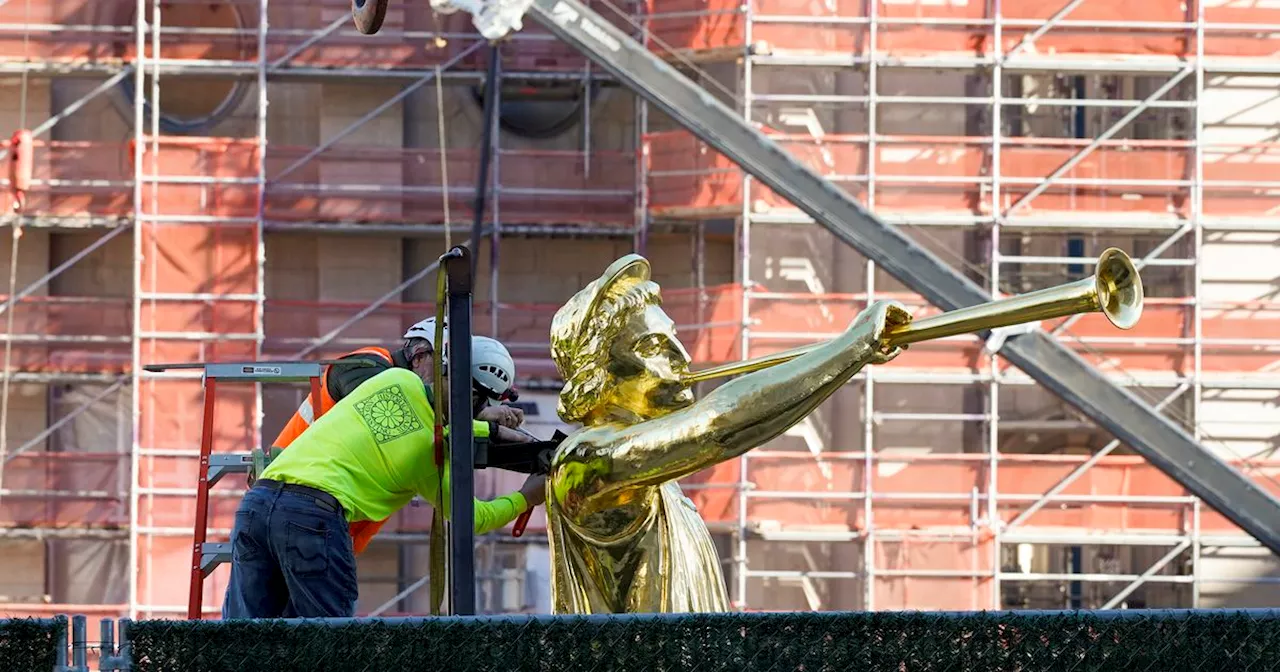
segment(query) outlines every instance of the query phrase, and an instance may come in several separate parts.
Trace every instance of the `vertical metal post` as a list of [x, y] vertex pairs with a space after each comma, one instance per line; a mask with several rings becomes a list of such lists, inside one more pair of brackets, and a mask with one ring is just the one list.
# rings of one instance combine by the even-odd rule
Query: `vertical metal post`
[[[501, 86], [495, 86], [493, 93], [494, 99], [492, 126], [492, 172], [491, 203], [490, 262], [489, 307], [491, 337], [498, 339], [500, 262], [501, 232], [501, 199], [502, 195], [501, 166], [502, 161], [500, 115], [502, 100]], [[502, 77], [500, 50], [494, 53], [494, 78], [499, 83]], [[495, 51], [501, 46], [495, 45]]]
[[[750, 175], [743, 172], [742, 203], [738, 225], [739, 265], [739, 274], [742, 287], [740, 356], [744, 359], [750, 358], [750, 299], [751, 285], [750, 190], [752, 179]], [[736, 577], [736, 605], [740, 610], [747, 607], [748, 568], [747, 551], [748, 510], [749, 452], [739, 457], [737, 522]], [[742, 86], [743, 117], [749, 124], [752, 118], [753, 58], [750, 46], [753, 42], [754, 3], [744, 1], [740, 7], [745, 20], [744, 35], [744, 47]]]
[[85, 615], [77, 614], [72, 617], [71, 621], [72, 643], [71, 653], [72, 657], [72, 669], [78, 672], [89, 672], [87, 657], [88, 650], [87, 633], [87, 620]]
[[[1197, 13], [1195, 26], [1196, 46], [1194, 121], [1192, 142], [1194, 153], [1192, 196], [1192, 224], [1194, 228], [1194, 256], [1196, 263], [1193, 267], [1193, 329], [1192, 426], [1193, 436], [1199, 441], [1202, 437], [1202, 419], [1203, 287], [1203, 278], [1200, 267], [1203, 251], [1204, 229], [1204, 137], [1205, 55], [1205, 19], [1204, 0], [1197, 0], [1195, 4]], [[1191, 608], [1200, 608], [1201, 580], [1201, 521], [1202, 501], [1198, 498], [1192, 502], [1192, 540], [1191, 557], [1192, 587]]]
[[[994, 376], [989, 383], [988, 406], [988, 451], [987, 524], [991, 532], [992, 556], [991, 581], [992, 589], [992, 603], [990, 608], [997, 610], [1002, 608], [1002, 598], [1000, 580], [1002, 541], [1002, 522], [999, 511], [998, 496], [999, 487], [998, 472], [999, 460], [998, 435], [1000, 386], [997, 380]], [[988, 359], [992, 372], [998, 364], [997, 356], [993, 354]]]
[[584, 64], [583, 77], [583, 100], [582, 113], [583, 141], [582, 148], [584, 177], [590, 180], [591, 172], [591, 132], [592, 76], [591, 72], [592, 64], [590, 59], [586, 59]]
[[[992, 228], [990, 244], [991, 291], [994, 299], [1000, 296], [999, 244], [1001, 227], [1004, 221], [1001, 200], [1001, 179], [1003, 72], [1002, 65], [1004, 60], [1002, 22], [1002, 0], [991, 0], [993, 23], [993, 46], [991, 128], [991, 199]], [[988, 519], [992, 532], [992, 609], [1000, 609], [1002, 602], [1000, 575], [1002, 549], [1001, 524], [998, 505], [998, 478], [999, 394], [998, 358], [993, 353], [988, 360], [990, 380], [988, 384], [988, 450], [989, 456]]]
[[644, 97], [636, 96], [636, 108], [637, 130], [635, 137], [638, 166], [635, 186], [637, 195], [634, 214], [633, 251], [638, 254], [644, 255], [644, 239], [648, 221], [648, 212], [649, 192], [647, 184], [650, 158], [650, 149], [647, 141], [648, 103]]
[[[1068, 581], [1067, 602], [1067, 609], [1078, 610], [1083, 607], [1083, 583], [1078, 580]], [[1083, 575], [1082, 547], [1078, 545], [1073, 545], [1067, 548], [1069, 559], [1069, 575]]]
[[105, 618], [100, 621], [99, 659], [99, 670], [104, 672], [119, 669], [117, 652], [114, 640], [115, 630], [115, 619]]
[[[151, 99], [148, 104], [150, 111], [149, 127], [150, 131], [150, 165], [148, 173], [151, 179], [146, 220], [153, 226], [159, 226], [157, 219], [162, 210], [159, 206], [159, 184], [160, 120], [162, 112], [159, 83], [160, 77], [162, 16], [160, 0], [152, 0], [152, 23], [150, 27], [151, 47], [150, 63], [151, 67]], [[155, 605], [154, 581], [157, 573], [151, 563], [151, 558], [147, 558], [148, 566], [144, 605], [148, 607], [147, 615], [151, 616], [151, 605]], [[155, 278], [160, 277], [155, 272], [160, 244], [152, 237], [150, 244], [152, 254], [144, 256], [151, 267], [152, 286], [148, 290], [153, 294], [160, 289]], [[149, 529], [153, 522], [151, 509], [155, 504], [154, 498], [149, 496], [147, 518], [143, 522]], [[154, 331], [155, 302], [152, 298], [150, 314], [153, 316], [150, 330]], [[198, 613], [202, 605], [198, 601], [196, 607]], [[147, 419], [150, 424], [155, 420], [149, 415]], [[199, 564], [198, 554], [195, 564]]]
[[[476, 602], [475, 587], [474, 522], [474, 454], [471, 409], [471, 361], [473, 269], [474, 259], [466, 247], [454, 247], [441, 259], [448, 281], [449, 369], [449, 484], [449, 568], [450, 586], [449, 599], [452, 615], [474, 615]], [[446, 493], [441, 493], [442, 504]]]
[[126, 670], [132, 670], [132, 642], [131, 637], [132, 623], [133, 619], [122, 619], [119, 621], [118, 638], [118, 655], [121, 662], [121, 669]]
[[397, 555], [396, 587], [398, 599], [392, 601], [399, 612], [404, 613], [409, 613], [410, 609], [409, 605], [410, 601], [406, 592], [410, 583], [408, 574], [412, 571], [412, 547], [407, 544], [398, 544]]
[[[254, 353], [255, 359], [261, 359], [265, 336], [265, 278], [266, 270], [265, 229], [266, 171], [268, 96], [267, 68], [268, 60], [267, 32], [269, 27], [269, 0], [259, 0], [258, 39], [258, 71], [257, 75], [258, 89], [257, 112], [257, 216], [255, 226], [255, 283], [254, 328], [256, 340]], [[264, 413], [262, 384], [255, 384], [254, 411], [252, 428], [253, 436], [253, 446], [263, 446], [262, 433]], [[319, 410], [319, 406], [313, 405], [313, 410]]]
[[131, 442], [129, 524], [129, 568], [128, 615], [135, 619], [139, 613], [138, 578], [142, 573], [139, 533], [140, 475], [141, 363], [141, 318], [143, 229], [146, 220], [142, 189], [143, 179], [143, 154], [145, 149], [143, 129], [145, 121], [144, 111], [146, 8], [145, 0], [135, 0], [135, 23], [134, 110], [134, 153], [133, 158], [134, 180], [132, 197], [134, 214], [133, 237], [132, 299], [131, 396]]
[[[634, 214], [633, 252], [644, 255], [644, 240], [648, 224], [648, 206], [649, 196], [647, 183], [650, 157], [649, 146], [646, 139], [648, 127], [648, 102], [644, 96], [634, 95], [634, 104], [636, 119], [636, 131], [634, 135], [635, 148], [638, 164], [635, 183], [636, 199]], [[650, 23], [649, 14], [645, 3], [636, 3], [635, 10], [638, 14], [636, 38], [642, 45], [649, 46], [649, 29]]]
[[1196, 609], [1200, 608], [1200, 595], [1201, 589], [1200, 564], [1202, 548], [1201, 529], [1201, 508], [1202, 502], [1198, 498], [1192, 501], [1192, 569], [1192, 585], [1191, 608]]
[[67, 670], [68, 647], [68, 643], [71, 636], [70, 629], [66, 629], [61, 631], [57, 637], [57, 645], [55, 649], [55, 672], [61, 672]]
[[[497, 99], [497, 85], [500, 55], [499, 46], [495, 44], [489, 47], [489, 60], [483, 95], [483, 123], [480, 150], [479, 171], [473, 201], [473, 220], [471, 243], [477, 253], [470, 256], [470, 276], [474, 278], [477, 272], [478, 253], [482, 238], [484, 211], [488, 193], [490, 165], [495, 150], [494, 135], [499, 107]], [[470, 408], [469, 402], [462, 408]]]
[[[707, 298], [705, 279], [705, 222], [699, 219], [694, 226], [691, 236], [691, 258], [692, 284], [696, 291], [694, 310], [694, 321], [701, 333], [707, 330], [706, 308]], [[699, 349], [695, 348], [695, 358]]]
[[1204, 213], [1204, 116], [1205, 76], [1204, 54], [1205, 29], [1204, 0], [1197, 0], [1196, 32], [1195, 101], [1193, 114], [1195, 115], [1193, 145], [1194, 152], [1193, 181], [1191, 198], [1192, 208], [1191, 216], [1194, 229], [1194, 258], [1196, 262], [1192, 268], [1193, 278], [1193, 359], [1192, 434], [1197, 441], [1202, 440], [1201, 411], [1203, 389], [1202, 385], [1203, 357], [1203, 277], [1200, 265], [1203, 253], [1204, 229], [1203, 225]]
[[[865, 532], [863, 557], [864, 573], [864, 610], [874, 611], [875, 597], [876, 567], [875, 559], [876, 543], [874, 516], [874, 476], [877, 463], [874, 450], [874, 367], [868, 367], [863, 370], [864, 374], [863, 413], [863, 428], [864, 472], [863, 476]], [[866, 291], [868, 308], [875, 298], [875, 265], [869, 259], [866, 266]]]
[[[864, 610], [874, 610], [876, 580], [874, 510], [874, 477], [876, 467], [874, 421], [874, 367], [864, 367], [863, 420], [864, 474], [863, 481], [864, 534], [863, 538]], [[871, 0], [867, 3], [869, 19], [869, 64], [867, 74], [868, 117], [867, 126], [868, 139], [867, 156], [867, 206], [869, 211], [874, 211], [875, 204], [878, 150], [878, 5], [878, 0]], [[873, 260], [868, 260], [866, 267], [866, 291], [868, 308], [874, 302], [876, 266]]]

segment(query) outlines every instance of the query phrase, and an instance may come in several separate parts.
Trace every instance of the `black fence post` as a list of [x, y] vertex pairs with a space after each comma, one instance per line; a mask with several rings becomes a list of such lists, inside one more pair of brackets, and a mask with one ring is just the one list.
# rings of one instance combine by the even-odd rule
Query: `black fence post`
[[87, 619], [85, 615], [72, 615], [72, 643], [71, 647], [72, 660], [71, 669], [77, 672], [89, 672], [87, 657], [88, 652], [87, 631]]
[[449, 465], [450, 473], [449, 557], [450, 597], [451, 613], [455, 615], [475, 615], [474, 520], [474, 451], [472, 425], [471, 378], [472, 302], [473, 283], [471, 250], [462, 246], [454, 246], [442, 259], [447, 279], [449, 342]]

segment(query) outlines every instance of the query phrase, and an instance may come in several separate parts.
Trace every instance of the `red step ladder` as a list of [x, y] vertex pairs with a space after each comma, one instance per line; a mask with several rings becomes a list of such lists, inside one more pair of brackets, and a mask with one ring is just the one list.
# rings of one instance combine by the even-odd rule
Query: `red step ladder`
[[232, 453], [212, 454], [215, 400], [218, 383], [295, 383], [309, 381], [311, 406], [317, 419], [322, 412], [320, 383], [325, 367], [338, 360], [315, 361], [198, 363], [146, 365], [143, 369], [149, 372], [201, 369], [204, 397], [199, 473], [188, 608], [188, 619], [197, 620], [202, 618], [203, 581], [219, 564], [231, 562], [231, 543], [206, 543], [210, 489], [224, 476], [233, 473], [251, 473], [256, 476], [269, 463], [271, 456], [257, 446], [247, 453]]

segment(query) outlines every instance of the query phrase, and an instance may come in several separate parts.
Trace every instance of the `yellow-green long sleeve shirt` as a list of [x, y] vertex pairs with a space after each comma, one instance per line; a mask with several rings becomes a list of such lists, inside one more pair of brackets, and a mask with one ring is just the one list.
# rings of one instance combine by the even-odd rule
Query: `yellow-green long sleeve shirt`
[[[441, 482], [434, 460], [434, 415], [422, 380], [412, 371], [395, 367], [370, 378], [318, 419], [265, 469], [261, 478], [313, 487], [333, 495], [343, 506], [348, 522], [386, 519], [418, 494], [434, 506], [443, 506], [447, 516], [449, 504], [449, 465], [446, 459], [443, 478], [443, 498], [439, 491]], [[518, 491], [490, 501], [475, 500], [475, 533], [482, 534], [504, 527], [529, 508], [524, 496]], [[480, 438], [488, 437], [489, 423], [475, 421], [475, 435]]]

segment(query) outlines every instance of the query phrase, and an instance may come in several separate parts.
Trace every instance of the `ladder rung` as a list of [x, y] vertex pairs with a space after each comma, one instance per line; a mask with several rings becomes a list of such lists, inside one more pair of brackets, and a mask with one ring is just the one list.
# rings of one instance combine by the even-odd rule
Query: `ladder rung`
[[201, 562], [201, 569], [202, 577], [207, 577], [218, 565], [231, 562], [232, 554], [232, 545], [228, 542], [221, 542], [217, 543], [207, 542], [201, 546], [202, 555]]
[[250, 473], [253, 469], [253, 457], [251, 453], [237, 454], [218, 453], [209, 456], [209, 464], [207, 476], [208, 483], [211, 488], [225, 475], [235, 473]]

